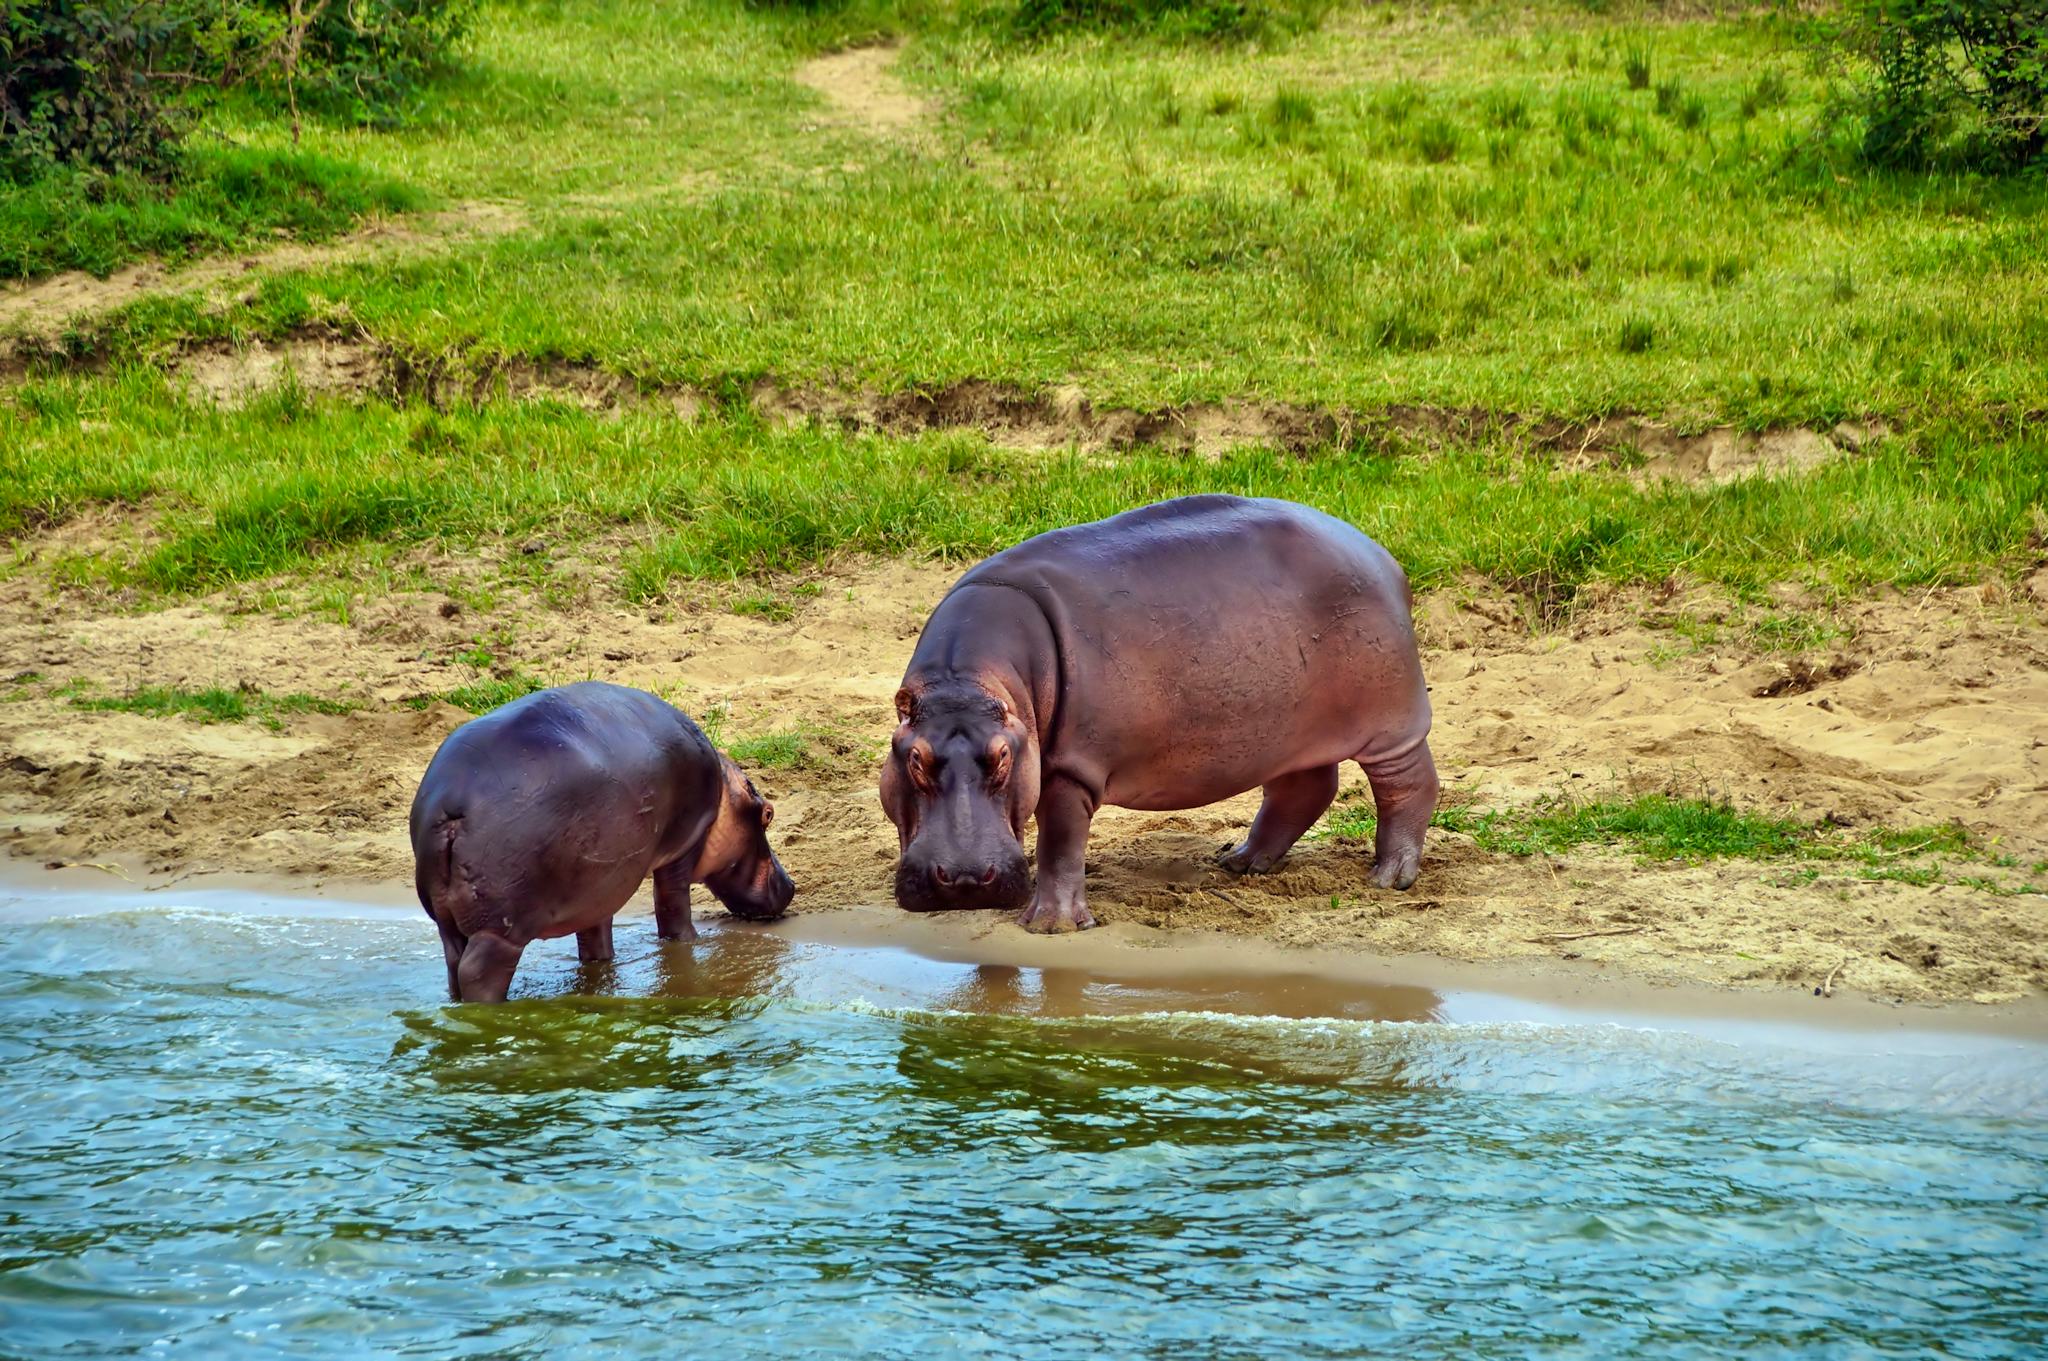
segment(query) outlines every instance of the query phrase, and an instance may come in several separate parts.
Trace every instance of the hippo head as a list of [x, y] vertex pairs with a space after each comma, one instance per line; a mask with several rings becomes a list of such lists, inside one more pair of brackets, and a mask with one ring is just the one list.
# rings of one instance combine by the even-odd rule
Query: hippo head
[[913, 912], [958, 908], [1013, 909], [1021, 906], [1030, 894], [1030, 875], [1020, 838], [1037, 802], [1039, 776], [1036, 737], [1009, 703], [977, 685], [950, 683], [913, 690], [907, 687], [897, 695], [899, 725], [881, 776], [881, 802], [899, 833], [900, 856], [894, 891], [900, 906]]
[[773, 819], [774, 807], [761, 796], [749, 778], [728, 758], [721, 755], [723, 794], [719, 812], [706, 836], [699, 859], [698, 879], [736, 916], [752, 920], [771, 920], [784, 914], [795, 894], [795, 886], [775, 856], [765, 834]]

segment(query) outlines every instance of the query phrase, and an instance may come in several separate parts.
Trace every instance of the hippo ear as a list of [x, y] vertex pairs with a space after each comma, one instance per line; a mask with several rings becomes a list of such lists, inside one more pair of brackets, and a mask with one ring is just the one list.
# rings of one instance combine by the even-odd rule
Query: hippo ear
[[914, 708], [915, 696], [909, 687], [902, 687], [896, 694], [894, 702], [897, 715], [900, 721], [907, 722], [911, 719]]

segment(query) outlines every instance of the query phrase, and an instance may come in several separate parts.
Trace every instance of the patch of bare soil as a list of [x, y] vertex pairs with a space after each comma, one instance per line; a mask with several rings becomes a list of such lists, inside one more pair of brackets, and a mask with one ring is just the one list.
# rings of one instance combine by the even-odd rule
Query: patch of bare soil
[[78, 317], [98, 314], [150, 297], [226, 290], [258, 274], [325, 266], [384, 254], [436, 249], [468, 239], [506, 234], [519, 228], [525, 219], [514, 205], [496, 202], [474, 202], [423, 217], [378, 220], [359, 230], [323, 244], [288, 243], [260, 252], [197, 261], [171, 270], [150, 261], [123, 269], [103, 279], [79, 270], [0, 290], [0, 329], [50, 337]]
[[[415, 784], [437, 742], [468, 716], [447, 704], [406, 705], [477, 678], [462, 654], [487, 639], [496, 661], [559, 682], [596, 675], [663, 691], [700, 716], [723, 707], [728, 738], [801, 728], [836, 733], [824, 758], [804, 768], [756, 772], [778, 805], [777, 840], [807, 912], [887, 902], [895, 839], [873, 796], [873, 762], [893, 723], [889, 701], [921, 621], [956, 574], [949, 567], [882, 561], [828, 573], [787, 624], [727, 613], [714, 601], [656, 618], [590, 603], [553, 611], [528, 601], [479, 616], [435, 593], [391, 596], [349, 621], [232, 614], [226, 598], [146, 613], [116, 613], [55, 596], [33, 568], [0, 582], [0, 839], [18, 856], [132, 865], [143, 882], [210, 869], [405, 882], [411, 872], [403, 825]], [[1784, 660], [1730, 646], [1667, 659], [1673, 635], [1644, 622], [1670, 602], [1618, 597], [1556, 633], [1531, 634], [1506, 599], [1482, 592], [1437, 592], [1420, 607], [1447, 798], [1500, 807], [1551, 794], [1651, 789], [1726, 795], [1745, 805], [1860, 826], [1958, 822], [2026, 862], [2048, 856], [2048, 656], [2041, 609], [1958, 591], [1851, 606], [1844, 641], [1820, 654]], [[1271, 876], [1236, 879], [1209, 861], [1250, 819], [1256, 795], [1180, 814], [1104, 810], [1091, 845], [1089, 894], [1103, 920], [1232, 931], [1277, 941], [1476, 960], [1566, 956], [1642, 976], [1809, 990], [1834, 973], [1836, 986], [1903, 999], [2006, 999], [2048, 986], [2048, 899], [1953, 884], [1863, 883], [1853, 867], [1778, 863], [1648, 864], [1602, 852], [1522, 859], [1483, 851], [1465, 835], [1434, 831], [1422, 881], [1410, 894], [1371, 890], [1367, 847], [1307, 841]], [[59, 689], [77, 680], [120, 694], [144, 685], [229, 686], [356, 700], [362, 712], [223, 725], [78, 709]]]
[[819, 57], [798, 66], [793, 79], [825, 97], [832, 121], [881, 137], [901, 137], [932, 116], [929, 103], [905, 87], [892, 69], [901, 48], [895, 44], [854, 48]]
[[[1883, 423], [1843, 424], [1828, 433], [1797, 427], [1750, 433], [1723, 426], [1688, 434], [1648, 419], [1620, 414], [1579, 423], [1478, 409], [1397, 406], [1372, 411], [1250, 400], [1190, 403], [1147, 410], [1099, 407], [1077, 386], [1036, 393], [983, 379], [895, 392], [783, 384], [763, 379], [749, 388], [748, 401], [764, 420], [785, 428], [811, 424], [900, 437], [941, 430], [974, 430], [998, 447], [1027, 452], [1156, 449], [1215, 459], [1236, 448], [1260, 447], [1299, 452], [1351, 444], [1398, 450], [1506, 437], [1552, 453], [1563, 468], [1619, 468], [1642, 483], [1663, 479], [1710, 484], [1806, 471], [1884, 438]], [[314, 326], [277, 341], [198, 343], [170, 361], [173, 374], [194, 398], [230, 407], [294, 381], [307, 392], [353, 398], [429, 402], [551, 399], [603, 414], [656, 404], [689, 421], [716, 405], [712, 393], [691, 384], [650, 384], [587, 362], [502, 358], [477, 365], [394, 350], [365, 335]]]

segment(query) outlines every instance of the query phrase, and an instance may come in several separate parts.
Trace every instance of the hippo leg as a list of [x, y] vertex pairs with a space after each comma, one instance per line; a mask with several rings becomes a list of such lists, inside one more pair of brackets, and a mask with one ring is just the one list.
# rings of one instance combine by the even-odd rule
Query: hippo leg
[[1088, 929], [1097, 923], [1085, 904], [1085, 855], [1088, 832], [1098, 801], [1074, 780], [1056, 775], [1046, 782], [1036, 809], [1039, 832], [1036, 886], [1032, 900], [1016, 920], [1032, 933], [1059, 933]]
[[1419, 742], [1407, 756], [1378, 765], [1362, 763], [1373, 791], [1377, 814], [1373, 886], [1406, 890], [1413, 885], [1418, 875], [1425, 835], [1437, 801], [1440, 786], [1428, 744]]
[[468, 937], [457, 972], [458, 992], [463, 1002], [504, 1002], [524, 947], [490, 931]]
[[611, 921], [607, 920], [600, 925], [576, 933], [579, 962], [609, 961], [614, 958]]
[[444, 950], [451, 998], [460, 1000], [459, 967], [466, 943], [465, 939], [451, 923], [434, 916]]
[[679, 863], [655, 869], [655, 913], [658, 937], [663, 940], [694, 941], [698, 935], [692, 920], [690, 906], [690, 878], [687, 866]]
[[1221, 853], [1217, 860], [1227, 870], [1238, 874], [1267, 872], [1277, 865], [1301, 836], [1320, 818], [1334, 800], [1339, 784], [1338, 767], [1334, 764], [1294, 772], [1276, 779], [1264, 786], [1262, 804], [1243, 843]]

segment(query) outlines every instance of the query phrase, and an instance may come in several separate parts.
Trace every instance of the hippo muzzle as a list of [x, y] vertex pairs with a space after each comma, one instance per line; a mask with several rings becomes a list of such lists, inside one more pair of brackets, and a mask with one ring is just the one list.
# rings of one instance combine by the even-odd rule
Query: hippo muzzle
[[1030, 897], [1031, 882], [1029, 866], [1021, 846], [1010, 836], [981, 838], [972, 849], [935, 843], [941, 838], [929, 835], [912, 842], [899, 861], [893, 889], [899, 906], [916, 913], [960, 909], [1015, 910]]

